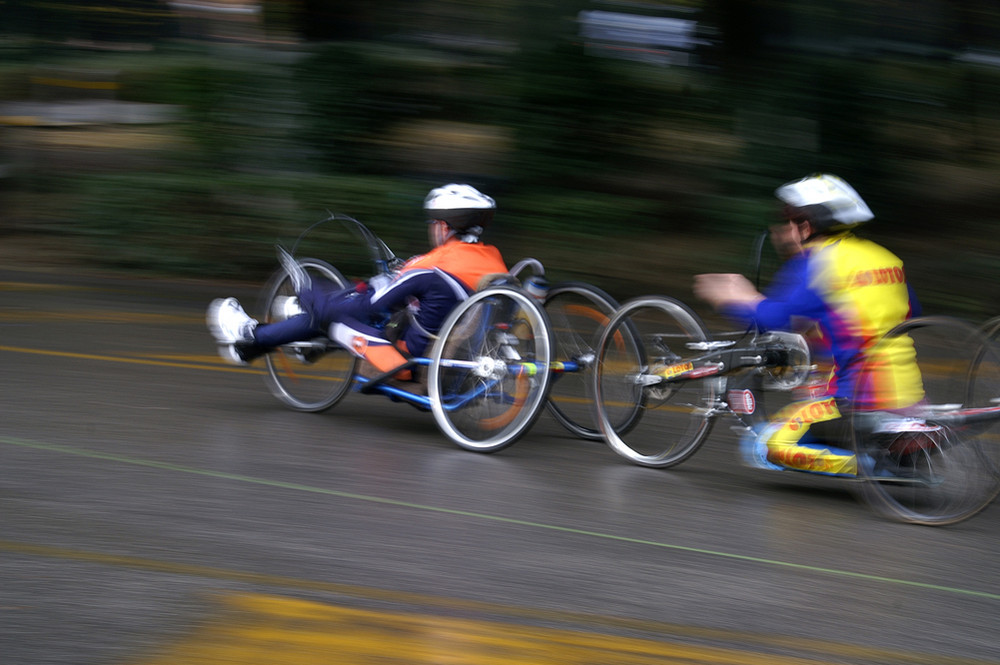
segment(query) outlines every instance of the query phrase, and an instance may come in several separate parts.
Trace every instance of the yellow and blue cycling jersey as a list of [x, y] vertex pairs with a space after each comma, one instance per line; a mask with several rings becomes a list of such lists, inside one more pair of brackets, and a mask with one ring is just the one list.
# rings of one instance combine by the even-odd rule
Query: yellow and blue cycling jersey
[[753, 308], [730, 308], [728, 312], [746, 321], [754, 321], [764, 329], [790, 329], [792, 316], [809, 318], [817, 322], [827, 343], [834, 367], [829, 392], [832, 396], [845, 399], [861, 408], [897, 408], [914, 404], [922, 397], [922, 388], [911, 339], [903, 336], [879, 352], [881, 357], [868, 364], [879, 369], [859, 381], [858, 373], [875, 346], [890, 329], [919, 312], [919, 305], [905, 278], [902, 261], [880, 245], [847, 232], [821, 237], [806, 244], [803, 252], [787, 262], [764, 299]]
[[852, 454], [818, 441], [809, 433], [810, 425], [841, 418], [835, 402], [845, 402], [858, 409], [900, 409], [917, 403], [924, 395], [912, 340], [904, 335], [878, 347], [878, 357], [873, 357], [876, 345], [894, 326], [919, 313], [919, 305], [905, 278], [902, 261], [880, 245], [846, 232], [807, 241], [803, 252], [788, 261], [776, 277], [764, 300], [753, 307], [730, 307], [727, 312], [745, 321], [754, 321], [763, 329], [791, 329], [793, 316], [811, 319], [818, 324], [833, 365], [827, 389], [810, 401], [794, 403], [777, 414], [771, 425], [760, 434], [759, 442], [767, 445], [767, 459], [784, 467], [831, 473], [853, 474], [854, 462]]

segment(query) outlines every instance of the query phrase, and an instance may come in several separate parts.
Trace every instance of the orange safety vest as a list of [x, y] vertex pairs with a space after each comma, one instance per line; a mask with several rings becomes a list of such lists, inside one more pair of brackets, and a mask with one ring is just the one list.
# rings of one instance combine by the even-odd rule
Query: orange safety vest
[[481, 280], [485, 275], [497, 273], [506, 273], [508, 270], [498, 249], [494, 246], [481, 243], [466, 243], [454, 238], [424, 254], [411, 258], [401, 269], [401, 273], [418, 269], [440, 269], [452, 275], [461, 281], [471, 290], [476, 290]]

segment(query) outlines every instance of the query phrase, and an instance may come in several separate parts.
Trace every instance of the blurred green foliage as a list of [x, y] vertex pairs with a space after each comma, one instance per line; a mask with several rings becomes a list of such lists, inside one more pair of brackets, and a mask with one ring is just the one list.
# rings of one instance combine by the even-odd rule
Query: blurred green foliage
[[[82, 205], [67, 229], [112, 266], [143, 272], [156, 272], [241, 279], [260, 279], [275, 267], [273, 248], [276, 243], [321, 257], [336, 255], [343, 273], [361, 278], [372, 271], [365, 248], [355, 235], [345, 234], [341, 225], [331, 224], [336, 232], [323, 229], [313, 232], [300, 245], [300, 234], [331, 214], [361, 216], [356, 210], [366, 211], [361, 220], [377, 230], [386, 242], [395, 247], [420, 246], [426, 242], [423, 229], [410, 222], [426, 191], [423, 185], [405, 184], [394, 178], [223, 173], [213, 170], [186, 170], [180, 173], [94, 174], [75, 179], [74, 185]], [[136, 194], [141, 193], [142, 205], [137, 207]], [[393, 221], [408, 220], [404, 226]]]
[[[24, 229], [44, 218], [46, 227], [81, 236], [101, 259], [117, 266], [219, 277], [257, 277], [274, 264], [268, 246], [277, 240], [288, 242], [332, 207], [368, 222], [404, 253], [425, 246], [419, 203], [428, 188], [452, 180], [471, 181], [499, 199], [496, 241], [545, 257], [566, 274], [589, 270], [595, 281], [624, 279], [615, 251], [644, 247], [664, 273], [635, 275], [647, 285], [672, 272], [740, 268], [751, 238], [774, 218], [773, 187], [810, 171], [827, 170], [843, 175], [862, 192], [879, 215], [871, 233], [886, 241], [940, 237], [942, 220], [977, 242], [967, 265], [996, 271], [988, 258], [1000, 179], [1000, 67], [960, 56], [992, 45], [1000, 34], [1000, 10], [984, 0], [844, 3], [732, 0], [628, 3], [632, 14], [698, 19], [700, 42], [686, 66], [665, 66], [661, 60], [611, 58], [581, 38], [577, 15], [582, 10], [626, 11], [622, 5], [588, 0], [388, 1], [384, 3], [266, 0], [262, 24], [239, 38], [205, 36], [226, 23], [204, 23], [198, 34], [160, 3], [126, 0], [75, 3], [3, 0], [0, 33], [0, 100], [31, 99], [39, 67], [113, 71], [117, 101], [172, 105], [180, 112], [171, 124], [149, 128], [161, 138], [158, 147], [97, 150], [66, 159], [47, 144], [27, 142], [29, 157], [0, 186], [7, 199], [6, 226]], [[939, 264], [903, 242], [904, 260], [939, 275]], [[349, 272], [366, 270], [363, 250], [343, 251]], [[924, 287], [943, 302], [949, 288], [929, 279]], [[0, 127], [16, 138], [53, 130]], [[117, 51], [123, 42], [147, 44], [152, 50]], [[681, 240], [701, 249], [673, 254]], [[613, 250], [609, 238], [636, 243]], [[80, 38], [107, 43], [81, 47]]]

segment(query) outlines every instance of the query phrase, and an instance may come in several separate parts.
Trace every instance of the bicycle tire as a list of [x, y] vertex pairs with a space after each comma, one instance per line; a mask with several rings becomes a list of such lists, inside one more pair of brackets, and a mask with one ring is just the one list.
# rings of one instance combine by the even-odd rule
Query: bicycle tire
[[[265, 382], [274, 396], [288, 407], [301, 412], [320, 412], [331, 408], [345, 396], [351, 387], [357, 359], [345, 349], [323, 336], [310, 340], [281, 346], [265, 356]], [[284, 319], [284, 313], [276, 311], [278, 299], [296, 295], [286, 271], [278, 270], [269, 279], [263, 291], [262, 309], [265, 313], [264, 322], [269, 323]], [[346, 289], [350, 284], [337, 269], [322, 260], [311, 258], [302, 258], [297, 261], [312, 277], [331, 281], [337, 287]]]
[[[722, 384], [719, 378], [671, 381], [656, 373], [684, 366], [696, 353], [687, 347], [689, 343], [709, 341], [708, 332], [699, 317], [680, 301], [664, 296], [647, 296], [630, 300], [617, 311], [606, 326], [599, 343], [597, 364], [593, 379], [599, 426], [608, 445], [618, 454], [634, 464], [656, 468], [674, 467], [692, 456], [705, 440], [713, 425], [712, 408]], [[623, 420], [622, 412], [636, 411], [628, 428], [617, 428]], [[615, 337], [624, 334], [635, 344], [616, 345]]]
[[903, 322], [885, 335], [870, 353], [858, 380], [875, 386], [884, 351], [912, 345], [920, 371], [924, 398], [916, 405], [891, 413], [856, 410], [852, 416], [853, 439], [858, 463], [858, 493], [878, 514], [901, 522], [928, 525], [950, 525], [969, 519], [990, 504], [1000, 492], [1000, 438], [996, 421], [961, 425], [947, 418], [954, 410], [994, 406], [1000, 394], [1000, 351], [983, 333], [963, 321], [947, 317], [922, 317]]
[[[558, 283], [550, 287], [544, 301], [544, 307], [551, 324], [554, 340], [554, 361], [559, 362], [575, 362], [579, 368], [576, 372], [554, 373], [546, 407], [551, 415], [567, 430], [578, 438], [599, 441], [603, 439], [595, 414], [592, 376], [600, 335], [619, 305], [616, 300], [599, 288], [582, 282], [569, 281]], [[638, 413], [638, 408], [616, 425], [616, 429], [626, 429]]]
[[1000, 400], [1000, 393], [994, 392], [997, 388], [992, 384], [993, 372], [993, 359], [1000, 342], [1000, 315], [989, 320], [978, 328], [984, 339], [980, 341], [980, 346], [971, 365], [967, 385], [966, 399], [968, 404], [983, 404], [987, 402], [998, 403], [993, 400]]
[[537, 300], [519, 289], [497, 285], [476, 293], [457, 307], [443, 324], [431, 352], [428, 376], [428, 392], [434, 417], [441, 431], [461, 448], [482, 453], [492, 453], [511, 445], [527, 431], [539, 415], [547, 399], [551, 376], [552, 334], [545, 311]]
[[980, 332], [988, 339], [993, 342], [997, 342], [1000, 341], [1000, 316], [990, 319], [979, 327]]

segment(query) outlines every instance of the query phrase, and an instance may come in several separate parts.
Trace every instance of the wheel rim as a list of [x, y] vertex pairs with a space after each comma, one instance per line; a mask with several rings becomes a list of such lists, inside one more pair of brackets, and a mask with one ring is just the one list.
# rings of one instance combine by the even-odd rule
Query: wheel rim
[[[331, 408], [349, 391], [357, 360], [345, 350], [323, 337], [281, 347], [265, 356], [265, 380], [273, 395], [294, 410], [316, 412]], [[295, 296], [290, 280], [283, 271], [278, 271], [265, 289], [264, 306], [264, 321], [269, 323], [284, 319], [284, 314], [274, 312], [277, 298]], [[333, 267], [317, 259], [302, 259], [298, 262], [313, 276], [324, 278], [344, 289], [348, 286], [347, 280]]]
[[[686, 343], [708, 340], [707, 332], [700, 320], [681, 303], [665, 297], [650, 297], [630, 301], [614, 316], [602, 336], [597, 367], [594, 378], [598, 417], [602, 432], [611, 449], [634, 464], [655, 467], [666, 467], [680, 463], [694, 453], [704, 440], [711, 428], [710, 408], [714, 403], [720, 379], [699, 379], [680, 382], [663, 382], [655, 375], [666, 368], [683, 366], [694, 353], [686, 347]], [[628, 335], [640, 343], [617, 347], [613, 339], [627, 328]], [[639, 412], [629, 428], [615, 428], [636, 408]]]
[[556, 362], [574, 362], [578, 367], [577, 371], [554, 374], [546, 406], [555, 419], [572, 434], [583, 439], [598, 440], [603, 438], [593, 408], [593, 385], [592, 376], [601, 332], [618, 306], [612, 298], [598, 289], [582, 283], [556, 284], [550, 288], [544, 306], [550, 322], [555, 343], [554, 358]]
[[996, 422], [972, 425], [950, 425], [946, 414], [958, 407], [969, 408], [995, 406], [1000, 393], [1000, 355], [993, 344], [967, 324], [944, 316], [909, 320], [886, 335], [873, 350], [863, 368], [859, 384], [871, 385], [885, 370], [880, 360], [886, 349], [912, 345], [925, 395], [914, 405], [887, 404], [883, 410], [857, 409], [853, 416], [855, 451], [858, 457], [859, 492], [878, 513], [900, 521], [921, 524], [950, 524], [970, 518], [991, 502], [1000, 490], [1000, 434]]
[[495, 288], [475, 294], [452, 313], [442, 328], [432, 353], [428, 385], [433, 414], [441, 430], [454, 442], [464, 448], [481, 452], [493, 452], [511, 444], [525, 432], [537, 416], [546, 398], [550, 377], [551, 344], [548, 324], [544, 312], [534, 300], [516, 290]]

